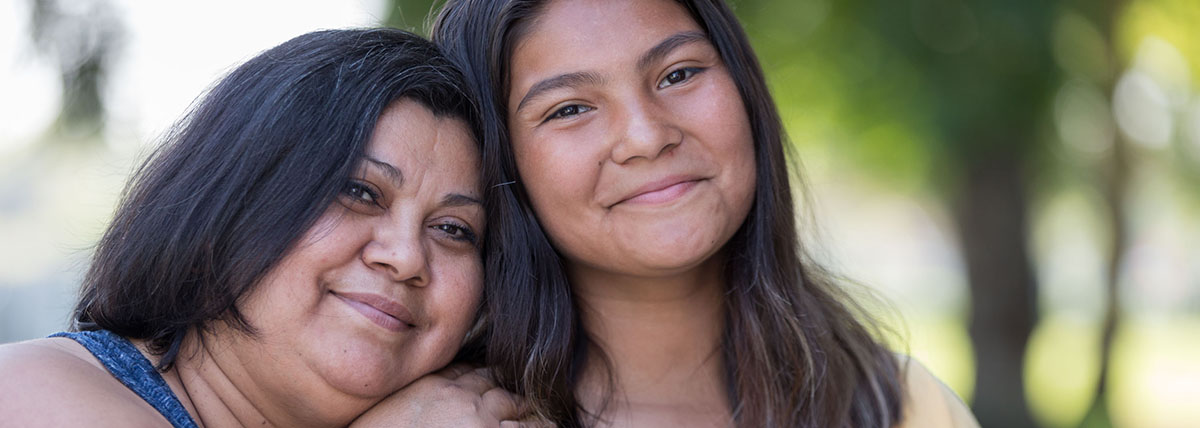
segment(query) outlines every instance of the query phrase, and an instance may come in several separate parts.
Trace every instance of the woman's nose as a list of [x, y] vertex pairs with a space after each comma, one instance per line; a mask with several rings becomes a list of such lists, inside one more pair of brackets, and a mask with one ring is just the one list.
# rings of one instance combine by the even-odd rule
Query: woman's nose
[[682, 131], [677, 127], [662, 108], [649, 100], [633, 100], [625, 105], [614, 124], [614, 143], [612, 147], [612, 160], [619, 164], [624, 164], [639, 158], [652, 160], [670, 151], [681, 143]]
[[402, 282], [415, 286], [426, 286], [429, 280], [428, 250], [421, 237], [421, 226], [413, 228], [390, 227], [377, 229], [372, 240], [366, 244], [362, 252], [362, 259], [370, 268], [386, 273], [394, 282]]

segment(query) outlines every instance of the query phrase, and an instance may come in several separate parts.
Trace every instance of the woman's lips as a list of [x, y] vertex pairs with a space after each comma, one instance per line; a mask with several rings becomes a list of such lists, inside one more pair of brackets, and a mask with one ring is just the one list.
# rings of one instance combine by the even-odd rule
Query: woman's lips
[[618, 202], [618, 204], [659, 204], [672, 201], [680, 197], [695, 186], [701, 180], [692, 178], [674, 178], [651, 183], [643, 186], [633, 193], [633, 195]]
[[414, 327], [411, 315], [403, 305], [378, 295], [362, 293], [343, 293], [331, 292], [337, 297], [371, 321], [388, 330], [396, 332], [404, 331]]

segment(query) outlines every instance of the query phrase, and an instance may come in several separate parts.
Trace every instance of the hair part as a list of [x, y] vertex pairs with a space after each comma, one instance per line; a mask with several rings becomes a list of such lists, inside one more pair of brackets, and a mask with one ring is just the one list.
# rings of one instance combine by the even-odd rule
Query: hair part
[[[720, 0], [679, 1], [704, 30], [733, 77], [749, 117], [757, 166], [754, 204], [743, 224], [728, 243], [726, 323], [722, 346], [729, 395], [736, 424], [746, 427], [835, 427], [890, 426], [901, 419], [901, 377], [895, 356], [874, 338], [875, 326], [826, 273], [804, 257], [795, 223], [785, 134], [763, 73], [745, 33], [729, 8]], [[535, 412], [563, 427], [593, 426], [604, 409], [584, 409], [574, 394], [591, 343], [581, 324], [561, 255], [554, 249], [535, 215], [523, 186], [513, 184], [519, 176], [506, 126], [511, 52], [546, 4], [546, 0], [449, 0], [437, 18], [431, 37], [463, 71], [467, 89], [480, 103], [485, 177], [489, 184], [489, 235], [485, 252], [485, 273], [493, 292], [486, 303], [488, 333], [479, 339], [501, 386], [526, 397]]]
[[106, 329], [125, 337], [146, 340], [151, 351], [160, 356], [159, 369], [172, 366], [186, 334], [208, 330], [218, 319], [249, 335], [255, 332], [238, 307], [240, 302], [318, 220], [351, 177], [385, 108], [401, 98], [415, 100], [437, 115], [460, 118], [475, 126], [474, 111], [460, 88], [461, 76], [430, 42], [407, 32], [390, 29], [323, 30], [301, 35], [254, 57], [225, 76], [165, 136], [162, 144], [136, 169], [123, 194], [114, 218], [96, 247], [73, 317], [74, 330]]

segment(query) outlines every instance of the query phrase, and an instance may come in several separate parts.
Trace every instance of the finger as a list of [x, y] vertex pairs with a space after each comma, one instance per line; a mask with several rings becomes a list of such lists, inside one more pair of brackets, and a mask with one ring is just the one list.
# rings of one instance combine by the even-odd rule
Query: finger
[[478, 371], [472, 371], [463, 374], [452, 380], [455, 385], [473, 393], [481, 396], [488, 391], [496, 388], [495, 382], [488, 376], [482, 374]]
[[475, 368], [472, 372], [472, 374], [479, 376], [487, 380], [494, 385], [496, 384], [495, 377], [491, 369], [486, 367]]
[[483, 393], [481, 400], [481, 406], [486, 413], [491, 415], [498, 420], [518, 420], [525, 416], [529, 409], [524, 399], [501, 388], [493, 388]]

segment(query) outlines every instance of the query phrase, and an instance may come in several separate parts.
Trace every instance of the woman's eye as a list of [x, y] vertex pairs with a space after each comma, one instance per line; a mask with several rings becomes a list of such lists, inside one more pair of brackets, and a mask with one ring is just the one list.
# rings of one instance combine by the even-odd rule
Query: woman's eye
[[686, 67], [672, 71], [659, 82], [658, 88], [661, 89], [686, 81], [702, 70], [698, 68], [690, 67]]
[[433, 228], [447, 235], [453, 240], [469, 243], [476, 246], [478, 239], [476, 235], [469, 227], [453, 223], [443, 223], [432, 226]]
[[367, 184], [351, 180], [353, 181], [348, 182], [342, 192], [356, 202], [361, 203], [374, 205], [378, 204], [379, 195]]
[[562, 107], [553, 112], [547, 120], [552, 120], [568, 118], [591, 110], [594, 108], [576, 104], [575, 104]]

